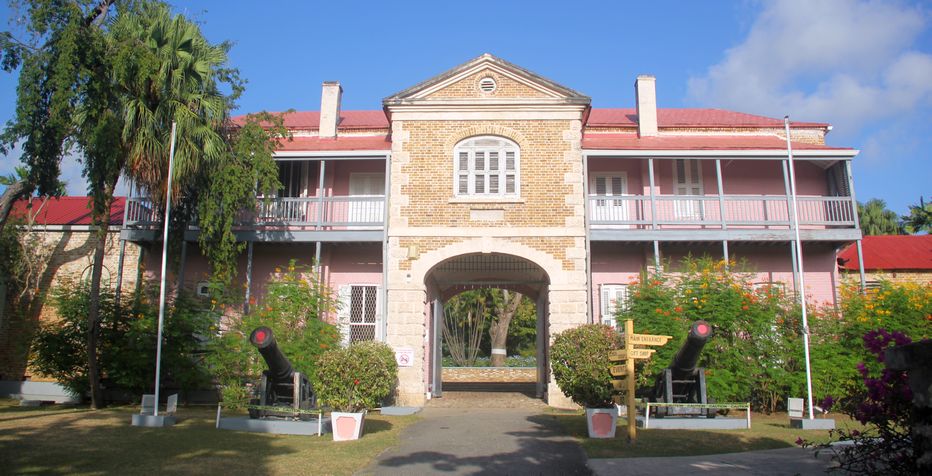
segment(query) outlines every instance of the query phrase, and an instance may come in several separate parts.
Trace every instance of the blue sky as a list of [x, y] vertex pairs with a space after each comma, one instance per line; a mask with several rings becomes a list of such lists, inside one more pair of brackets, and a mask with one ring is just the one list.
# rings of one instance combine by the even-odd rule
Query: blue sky
[[[263, 2], [199, 0], [173, 3], [177, 10], [197, 19], [210, 41], [233, 41], [230, 61], [249, 82], [237, 112], [289, 109], [318, 110], [321, 82], [336, 79], [344, 86], [343, 109], [381, 109], [381, 99], [475, 57], [488, 52], [590, 96], [594, 107], [633, 107], [633, 83], [637, 74], [655, 74], [659, 107], [715, 107], [778, 117], [789, 114], [793, 120], [829, 122], [835, 127], [828, 137], [829, 144], [861, 149], [854, 166], [857, 198], [882, 198], [901, 215], [922, 196], [932, 197], [932, 4], [919, 1], [816, 0], [597, 2], [515, 1], [456, 3], [457, 11], [438, 1], [346, 2]], [[0, 72], [0, 121], [12, 117], [15, 98], [15, 76]], [[63, 166], [71, 195], [85, 192], [78, 162], [69, 159]], [[16, 153], [0, 158], [0, 174], [9, 174], [18, 161]], [[2, 8], [3, 29], [9, 29], [10, 8]]]

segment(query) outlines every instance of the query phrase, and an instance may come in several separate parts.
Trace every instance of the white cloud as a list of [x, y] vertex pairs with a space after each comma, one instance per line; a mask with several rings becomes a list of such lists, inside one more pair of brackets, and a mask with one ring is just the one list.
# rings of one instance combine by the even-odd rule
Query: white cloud
[[787, 113], [797, 120], [827, 121], [836, 125], [836, 135], [853, 136], [871, 122], [911, 112], [932, 102], [932, 53], [913, 48], [916, 40], [928, 26], [929, 13], [917, 6], [902, 3], [858, 0], [782, 0], [765, 4], [744, 42], [726, 51], [722, 61], [710, 67], [704, 76], [690, 78], [688, 88], [690, 100], [700, 104], [727, 108], [779, 117]]

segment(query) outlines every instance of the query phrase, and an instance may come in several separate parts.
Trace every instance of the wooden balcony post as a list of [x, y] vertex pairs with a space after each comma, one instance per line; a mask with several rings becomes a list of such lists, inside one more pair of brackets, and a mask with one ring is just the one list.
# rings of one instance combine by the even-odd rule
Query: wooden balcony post
[[[725, 216], [726, 211], [725, 210], [724, 195], [722, 174], [721, 167], [721, 160], [716, 157], [715, 161], [718, 196], [720, 212], [720, 224], [723, 231], [727, 230], [727, 224]], [[722, 241], [724, 259], [727, 267], [729, 260], [729, 252], [727, 239]]]
[[[649, 184], [651, 216], [651, 226], [652, 230], [656, 230], [658, 228], [655, 196], [655, 178], [653, 158], [648, 158], [648, 166]], [[659, 240], [653, 240], [655, 268], [659, 271], [660, 267]]]
[[[857, 203], [855, 196], [853, 177], [851, 170], [851, 161], [849, 160], [844, 161], [844, 162], [848, 185], [854, 223], [856, 229], [860, 231], [860, 226]], [[862, 294], [866, 292], [866, 280], [862, 249], [862, 242], [859, 238], [856, 243], [858, 258], [860, 281], [860, 290]]]
[[[793, 204], [790, 198], [790, 187], [788, 169], [788, 159], [781, 160], [784, 183], [785, 185], [785, 194], [787, 213], [787, 218], [790, 230], [794, 230], [794, 226], [792, 218], [795, 211]], [[795, 243], [791, 241], [790, 245], [792, 262], [793, 284], [794, 293], [800, 292], [798, 283], [799, 281], [799, 274], [797, 257], [796, 255], [797, 251]]]
[[326, 166], [327, 160], [320, 160], [320, 168], [319, 181], [317, 195], [318, 210], [317, 222], [315, 226], [316, 229], [321, 229], [324, 217], [324, 190]]

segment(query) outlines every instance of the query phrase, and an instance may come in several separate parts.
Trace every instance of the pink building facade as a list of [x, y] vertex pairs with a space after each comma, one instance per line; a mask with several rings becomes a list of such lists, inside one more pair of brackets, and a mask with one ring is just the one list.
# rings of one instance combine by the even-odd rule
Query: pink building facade
[[[289, 113], [284, 120], [295, 137], [276, 153], [283, 189], [258, 210], [245, 213], [236, 233], [249, 244], [238, 275], [250, 296], [261, 300], [261, 284], [292, 259], [319, 266], [323, 281], [332, 288], [342, 305], [332, 318], [343, 329], [346, 341], [378, 339], [413, 357], [413, 364], [400, 370], [399, 402], [414, 405], [442, 395], [438, 318], [444, 300], [463, 290], [489, 285], [520, 290], [538, 301], [538, 393], [554, 406], [566, 406], [549, 376], [546, 347], [552, 333], [588, 322], [609, 322], [616, 307], [623, 304], [627, 287], [643, 270], [693, 254], [746, 260], [760, 283], [781, 283], [789, 292], [798, 288], [795, 238], [798, 230], [802, 244], [806, 296], [812, 301], [833, 303], [838, 275], [834, 260], [839, 247], [860, 240], [850, 166], [858, 151], [824, 145], [829, 124], [794, 122], [788, 125], [795, 177], [791, 174], [784, 120], [714, 109], [657, 109], [653, 76], [639, 76], [635, 84], [635, 109], [598, 109], [588, 97], [493, 56], [484, 55], [383, 100], [380, 111], [343, 111], [340, 107], [342, 88], [336, 83], [323, 83], [321, 111]], [[121, 238], [148, 246], [156, 245], [157, 228], [145, 197], [129, 197]], [[181, 279], [189, 289], [200, 289], [207, 267], [196, 246], [197, 228], [191, 227]], [[149, 253], [149, 270], [157, 269], [158, 253]], [[791, 198], [795, 181], [797, 205]]]

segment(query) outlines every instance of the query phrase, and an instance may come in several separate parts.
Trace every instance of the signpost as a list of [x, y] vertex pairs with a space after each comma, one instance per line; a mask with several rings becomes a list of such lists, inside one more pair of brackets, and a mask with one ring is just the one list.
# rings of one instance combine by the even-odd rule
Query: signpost
[[[614, 390], [626, 392], [624, 400], [627, 408], [628, 432], [629, 441], [635, 442], [636, 436], [635, 377], [635, 360], [644, 359], [649, 359], [656, 349], [637, 348], [633, 345], [663, 346], [673, 337], [657, 335], [637, 334], [633, 332], [633, 320], [625, 320], [625, 335], [624, 349], [610, 352], [608, 357], [611, 362], [622, 362], [610, 368], [610, 372], [613, 377], [620, 377], [613, 380], [612, 385]], [[616, 402], [620, 402], [620, 398], [615, 398]]]

